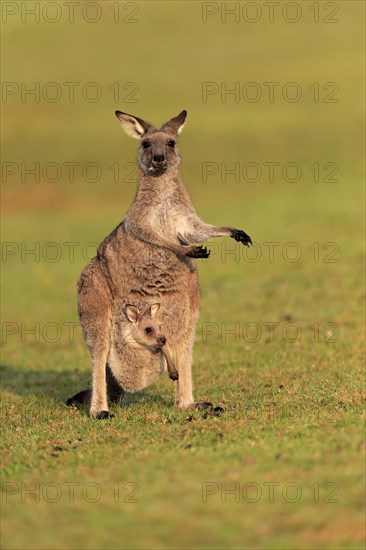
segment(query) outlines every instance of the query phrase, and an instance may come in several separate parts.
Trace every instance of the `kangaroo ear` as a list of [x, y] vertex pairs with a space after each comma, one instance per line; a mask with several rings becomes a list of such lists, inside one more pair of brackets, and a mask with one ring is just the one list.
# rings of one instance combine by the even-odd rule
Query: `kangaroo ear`
[[164, 124], [160, 129], [160, 131], [162, 131], [176, 135], [180, 134], [184, 126], [185, 120], [187, 115], [187, 111], [183, 110], [181, 113]]
[[138, 319], [139, 315], [139, 309], [134, 306], [130, 305], [126, 305], [125, 310], [126, 316], [129, 321], [133, 323], [136, 323]]
[[158, 303], [154, 304], [149, 308], [151, 318], [154, 318], [156, 315], [160, 307], [160, 304]]
[[140, 139], [148, 132], [155, 129], [151, 124], [139, 118], [134, 116], [117, 110], [115, 113], [127, 135], [136, 139]]

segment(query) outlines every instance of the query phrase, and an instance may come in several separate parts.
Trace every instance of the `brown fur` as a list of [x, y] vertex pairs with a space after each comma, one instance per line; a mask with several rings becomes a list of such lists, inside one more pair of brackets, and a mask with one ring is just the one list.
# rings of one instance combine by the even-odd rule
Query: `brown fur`
[[[217, 227], [206, 224], [199, 219], [192, 205], [179, 173], [180, 157], [174, 141], [183, 126], [186, 115], [184, 111], [157, 130], [150, 124], [136, 117], [117, 111], [116, 114], [127, 134], [141, 140], [138, 156], [140, 175], [136, 196], [123, 221], [100, 245], [97, 254], [85, 268], [78, 282], [78, 309], [84, 337], [90, 353], [93, 371], [93, 386], [90, 412], [92, 416], [105, 417], [103, 411], [108, 411], [106, 369], [107, 361], [114, 376], [119, 379], [114, 358], [118, 345], [115, 339], [116, 308], [119, 301], [131, 296], [131, 304], [142, 300], [149, 303], [160, 302], [161, 312], [167, 332], [166, 336], [175, 359], [180, 378], [176, 385], [176, 405], [187, 408], [194, 405], [191, 375], [192, 353], [200, 299], [197, 273], [193, 257], [207, 257], [209, 253], [203, 248], [188, 243], [202, 243], [216, 236], [228, 236], [247, 245], [252, 241], [243, 231], [228, 227]], [[123, 352], [124, 369], [134, 374], [137, 380], [143, 357], [132, 345]], [[156, 365], [156, 371], [146, 378], [148, 384], [155, 378], [161, 366]], [[132, 391], [139, 383], [132, 382], [128, 391]]]
[[[169, 375], [175, 373], [178, 380], [178, 374], [170, 357], [166, 334], [167, 327], [162, 323], [164, 319], [159, 304], [148, 305], [143, 302], [133, 306], [125, 305], [124, 301], [116, 300], [113, 304], [112, 322], [110, 338], [110, 348], [108, 358], [108, 364], [118, 384], [126, 391], [131, 393], [145, 388], [161, 376], [168, 366]], [[146, 327], [152, 332], [146, 333]]]
[[[149, 385], [162, 375], [166, 368], [172, 380], [178, 380], [179, 375], [173, 363], [162, 323], [161, 311], [158, 315], [160, 304], [149, 305], [141, 302], [137, 305], [126, 304], [124, 300], [114, 300], [113, 305], [110, 344], [107, 367], [107, 390], [108, 400], [113, 403], [120, 401], [125, 392], [132, 392], [140, 390]], [[68, 400], [67, 405], [79, 403], [91, 405], [92, 390], [88, 389], [78, 393]]]

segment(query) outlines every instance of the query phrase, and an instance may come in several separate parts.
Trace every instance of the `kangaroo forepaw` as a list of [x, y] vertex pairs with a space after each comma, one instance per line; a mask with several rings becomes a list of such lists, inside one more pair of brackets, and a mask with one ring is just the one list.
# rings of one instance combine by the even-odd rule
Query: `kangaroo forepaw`
[[238, 242], [240, 242], [249, 247], [250, 244], [252, 244], [252, 241], [249, 235], [247, 235], [244, 231], [236, 229], [231, 230], [231, 238], [233, 238]]
[[169, 372], [169, 378], [174, 381], [178, 380], [179, 378], [179, 376], [178, 371], [172, 371], [174, 372]]
[[102, 420], [112, 418], [114, 417], [114, 414], [109, 413], [109, 411], [101, 410], [95, 416], [96, 419], [98, 420]]
[[201, 246], [192, 247], [189, 252], [186, 253], [186, 256], [193, 258], [207, 258], [210, 256], [210, 252], [207, 248], [200, 245]]

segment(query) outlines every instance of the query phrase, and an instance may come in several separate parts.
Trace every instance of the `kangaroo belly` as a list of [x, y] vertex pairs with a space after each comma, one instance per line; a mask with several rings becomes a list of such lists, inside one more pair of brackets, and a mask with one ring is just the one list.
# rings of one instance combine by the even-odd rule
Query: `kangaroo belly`
[[149, 303], [159, 302], [171, 333], [178, 336], [192, 329], [198, 319], [199, 303], [199, 290], [197, 273], [194, 262], [189, 258], [180, 258], [170, 250], [145, 243], [124, 232], [121, 226], [113, 233], [113, 239], [106, 240], [102, 247], [102, 252], [108, 274], [109, 285], [115, 301], [128, 296], [131, 302], [144, 300]]

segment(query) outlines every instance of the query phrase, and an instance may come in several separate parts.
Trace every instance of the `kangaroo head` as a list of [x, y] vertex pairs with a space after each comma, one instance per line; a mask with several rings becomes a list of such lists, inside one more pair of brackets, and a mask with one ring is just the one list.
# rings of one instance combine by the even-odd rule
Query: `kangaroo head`
[[140, 168], [145, 175], [154, 177], [158, 177], [166, 172], [179, 166], [180, 162], [180, 156], [176, 144], [176, 139], [182, 130], [187, 115], [187, 111], [183, 110], [180, 114], [163, 124], [159, 130], [149, 123], [137, 117], [117, 110], [115, 113], [127, 135], [140, 140], [140, 145], [138, 155], [138, 160]]
[[160, 304], [152, 304], [145, 312], [141, 314], [138, 308], [129, 304], [125, 306], [125, 313], [127, 318], [132, 324], [132, 336], [135, 341], [141, 345], [154, 348], [154, 352], [160, 349], [166, 344], [166, 337], [162, 334], [160, 325], [156, 317], [156, 315], [160, 307]]

